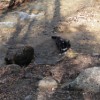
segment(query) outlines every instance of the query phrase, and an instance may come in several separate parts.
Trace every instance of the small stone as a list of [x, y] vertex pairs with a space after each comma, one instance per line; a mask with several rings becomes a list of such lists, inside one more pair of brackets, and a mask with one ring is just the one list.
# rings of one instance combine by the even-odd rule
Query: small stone
[[26, 73], [25, 76], [25, 78], [32, 78], [33, 76], [33, 74], [31, 73]]
[[24, 100], [34, 100], [32, 95], [27, 95], [29, 96], [26, 96]]
[[69, 96], [68, 95], [67, 100], [72, 100], [71, 96]]
[[68, 51], [67, 50], [66, 56], [69, 58], [74, 58], [78, 56], [78, 53], [77, 53], [71, 49]]
[[0, 84], [3, 84], [7, 82], [7, 78], [0, 80]]
[[100, 59], [100, 54], [98, 53], [93, 53], [92, 55], [95, 57], [99, 57]]
[[57, 80], [55, 80], [51, 77], [47, 77], [43, 78], [42, 80], [40, 80], [38, 85], [40, 90], [52, 92], [56, 89], [58, 85], [56, 81]]

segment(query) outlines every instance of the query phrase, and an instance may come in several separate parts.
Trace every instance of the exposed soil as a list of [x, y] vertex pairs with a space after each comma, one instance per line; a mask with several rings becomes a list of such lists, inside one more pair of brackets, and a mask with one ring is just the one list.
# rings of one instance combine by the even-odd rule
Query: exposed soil
[[[71, 97], [71, 100], [100, 100], [100, 93], [95, 94], [91, 93], [86, 93], [86, 91], [78, 91], [76, 90], [72, 91], [62, 90], [60, 87], [63, 83], [73, 81], [81, 71], [86, 68], [96, 66], [100, 66], [100, 31], [100, 27], [99, 29], [100, 23], [100, 5], [98, 4], [85, 6], [79, 7], [81, 6], [76, 5], [74, 9], [73, 5], [72, 5], [67, 8], [67, 4], [71, 5], [70, 4], [62, 0], [49, 0], [51, 1], [43, 0], [36, 0], [38, 1], [34, 1], [31, 3], [27, 3], [20, 6], [22, 7], [15, 8], [12, 10], [6, 12], [4, 9], [0, 16], [0, 21], [18, 21], [18, 23], [15, 28], [4, 28], [0, 29], [0, 64], [2, 67], [5, 66], [4, 60], [5, 54], [7, 50], [8, 47], [17, 44], [24, 44], [31, 45], [35, 50], [35, 61], [32, 61], [32, 62], [29, 66], [25, 68], [21, 68], [19, 73], [17, 75], [13, 74], [15, 73], [9, 74], [0, 75], [0, 100], [24, 100], [24, 98], [28, 95], [32, 94], [34, 98], [34, 100], [38, 100], [37, 98], [39, 94], [38, 89], [38, 83], [42, 76], [43, 77], [50, 76], [54, 78], [58, 83], [59, 84], [57, 89], [54, 94], [49, 96], [46, 100], [69, 100], [69, 97]], [[54, 42], [51, 38], [52, 35], [58, 35], [62, 37], [71, 41], [71, 48], [67, 53], [66, 55], [59, 55], [59, 52], [56, 47]], [[30, 14], [33, 13], [37, 14], [41, 12], [44, 15], [31, 21], [21, 22], [16, 19], [12, 16], [14, 11], [24, 11]], [[29, 73], [33, 74], [32, 75], [28, 77], [24, 76]], [[73, 9], [69, 11], [69, 8]]]

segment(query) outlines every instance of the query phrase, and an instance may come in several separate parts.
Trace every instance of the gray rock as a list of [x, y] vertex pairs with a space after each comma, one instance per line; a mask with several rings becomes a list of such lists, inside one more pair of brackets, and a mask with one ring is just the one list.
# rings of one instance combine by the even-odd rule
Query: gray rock
[[67, 100], [72, 100], [72, 98], [73, 97], [69, 96], [68, 95]]
[[8, 49], [7, 53], [6, 54], [5, 60], [6, 64], [17, 64], [21, 66], [25, 66], [23, 65], [27, 66], [31, 61], [34, 57], [34, 51], [33, 47], [29, 46], [21, 45], [16, 45], [18, 46], [13, 46], [9, 48]]
[[95, 57], [99, 57], [100, 59], [100, 54], [98, 53], [93, 53], [92, 56]]
[[33, 74], [29, 72], [30, 73], [26, 73], [25, 76], [25, 78], [32, 78], [33, 76]]
[[0, 28], [14, 28], [15, 27], [17, 23], [13, 22], [0, 22]]
[[29, 96], [26, 96], [24, 100], [34, 100], [32, 95], [27, 95]]
[[77, 89], [82, 90], [80, 89], [85, 90], [91, 92], [97, 93], [100, 92], [100, 67], [91, 67], [93, 68], [88, 68], [81, 72], [77, 78], [73, 81], [68, 84], [65, 84], [61, 87], [64, 89], [69, 89], [70, 90]]

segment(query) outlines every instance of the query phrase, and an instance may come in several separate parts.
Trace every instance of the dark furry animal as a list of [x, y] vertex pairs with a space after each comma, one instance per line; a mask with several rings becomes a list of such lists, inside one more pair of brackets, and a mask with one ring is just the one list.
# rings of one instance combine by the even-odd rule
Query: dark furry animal
[[16, 64], [22, 66], [26, 66], [30, 63], [33, 58], [34, 60], [34, 51], [33, 47], [29, 46], [23, 46], [25, 45], [21, 46], [14, 46], [13, 48], [13, 46], [9, 48], [8, 49], [5, 57], [5, 61], [7, 65], [10, 64]]
[[67, 51], [71, 46], [70, 41], [68, 40], [66, 40], [58, 36], [53, 36], [50, 38], [54, 39], [55, 42], [61, 54], [62, 53], [63, 53]]

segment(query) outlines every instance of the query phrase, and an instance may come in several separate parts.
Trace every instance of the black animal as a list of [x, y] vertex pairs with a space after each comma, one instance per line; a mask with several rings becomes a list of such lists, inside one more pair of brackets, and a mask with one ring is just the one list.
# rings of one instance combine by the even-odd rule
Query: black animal
[[5, 61], [7, 65], [10, 64], [16, 64], [22, 66], [26, 66], [30, 63], [33, 58], [34, 60], [34, 48], [30, 46], [26, 46], [22, 45], [23, 46], [13, 46], [9, 48], [8, 49], [5, 57]]
[[63, 53], [67, 51], [71, 46], [70, 41], [68, 40], [66, 40], [58, 36], [53, 36], [50, 38], [54, 39], [55, 42], [59, 51], [61, 52], [59, 53]]

